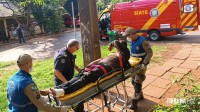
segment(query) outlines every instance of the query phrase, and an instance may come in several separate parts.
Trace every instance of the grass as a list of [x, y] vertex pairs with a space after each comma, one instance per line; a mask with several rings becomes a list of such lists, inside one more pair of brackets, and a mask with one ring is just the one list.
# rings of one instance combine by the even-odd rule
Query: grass
[[[33, 71], [31, 72], [33, 79], [38, 86], [39, 89], [41, 90], [53, 87], [53, 58], [48, 58], [50, 59], [41, 60], [37, 60], [33, 61]], [[0, 112], [7, 112], [7, 101], [6, 92], [7, 82], [10, 76], [17, 72], [17, 68], [11, 66], [15, 65], [15, 62], [0, 62], [0, 100]], [[164, 51], [165, 49], [166, 51], [166, 46], [152, 46], [154, 52], [153, 61], [151, 62], [158, 62], [161, 58], [159, 57], [159, 53]], [[77, 56], [76, 60], [76, 64], [80, 67], [83, 67], [83, 58], [82, 49], [81, 49], [75, 53]], [[107, 50], [107, 46], [101, 46], [101, 52], [103, 58], [111, 52]], [[7, 68], [9, 69], [4, 69]], [[113, 50], [112, 52], [114, 52]], [[77, 75], [77, 72], [76, 73]]]
[[14, 62], [0, 62], [0, 68], [3, 68], [14, 64]]
[[153, 56], [151, 60], [151, 63], [158, 63], [162, 61], [161, 54], [163, 52], [167, 50], [167, 47], [165, 46], [152, 46], [153, 52]]

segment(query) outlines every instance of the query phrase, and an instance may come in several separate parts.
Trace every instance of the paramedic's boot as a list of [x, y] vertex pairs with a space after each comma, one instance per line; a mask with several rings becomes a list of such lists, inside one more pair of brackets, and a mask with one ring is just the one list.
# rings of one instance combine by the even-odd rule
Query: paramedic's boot
[[142, 84], [133, 82], [134, 87], [135, 91], [134, 96], [133, 94], [133, 99], [140, 100], [144, 99], [143, 93], [142, 90]]
[[130, 104], [128, 108], [132, 110], [136, 110], [137, 108], [137, 104], [138, 100], [132, 99], [131, 106]]
[[134, 93], [133, 99], [137, 100], [138, 101], [144, 99], [143, 92], [138, 92], [140, 93]]
[[138, 93], [141, 94], [138, 96], [141, 96], [137, 99], [140, 100], [144, 99], [143, 92]]
[[129, 109], [134, 110], [138, 109], [137, 108], [137, 105], [138, 101], [144, 99], [144, 97], [142, 92], [138, 92], [140, 93], [134, 93], [134, 94], [130, 107], [129, 105]]

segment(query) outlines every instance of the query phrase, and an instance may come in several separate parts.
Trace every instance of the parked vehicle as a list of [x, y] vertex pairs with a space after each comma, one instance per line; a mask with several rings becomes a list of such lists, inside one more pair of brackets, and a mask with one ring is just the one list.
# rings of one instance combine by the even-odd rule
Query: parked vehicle
[[99, 19], [99, 32], [101, 35], [100, 36], [100, 40], [108, 39], [109, 37], [107, 34], [107, 32], [111, 29], [110, 20], [110, 13], [109, 12], [107, 13], [103, 13], [103, 14]]
[[[110, 30], [116, 30], [119, 32], [123, 32], [126, 28], [130, 27], [134, 27], [140, 35], [145, 36], [150, 38], [150, 39], [155, 41], [160, 39], [161, 37], [174, 35], [179, 34], [184, 34], [184, 32], [198, 30], [198, 25], [200, 21], [199, 8], [199, 0], [133, 0], [135, 1], [121, 3], [117, 3], [112, 9], [106, 9], [100, 17], [99, 19], [100, 23], [103, 19], [102, 18], [106, 17], [110, 18], [110, 23], [107, 23], [107, 28], [111, 26]], [[106, 34], [107, 33], [100, 31], [102, 32], [101, 36]], [[108, 16], [106, 15], [110, 15], [110, 17]]]
[[[66, 13], [63, 17], [65, 26], [68, 27], [73, 27], [73, 17], [71, 15], [67, 14]], [[79, 17], [76, 17], [75, 20], [75, 25], [76, 27], [80, 27], [80, 21]]]

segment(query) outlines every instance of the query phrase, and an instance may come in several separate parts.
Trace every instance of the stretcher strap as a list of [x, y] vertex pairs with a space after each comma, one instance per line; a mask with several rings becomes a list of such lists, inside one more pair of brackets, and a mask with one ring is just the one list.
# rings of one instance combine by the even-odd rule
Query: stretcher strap
[[116, 53], [117, 56], [119, 60], [120, 68], [124, 68], [123, 67], [122, 57], [120, 53]]
[[88, 71], [92, 71], [96, 68], [100, 68], [104, 73], [105, 74], [107, 74], [107, 70], [105, 69], [106, 68], [101, 65], [95, 65], [93, 64], [89, 67], [91, 68], [85, 68], [85, 71], [90, 72]]

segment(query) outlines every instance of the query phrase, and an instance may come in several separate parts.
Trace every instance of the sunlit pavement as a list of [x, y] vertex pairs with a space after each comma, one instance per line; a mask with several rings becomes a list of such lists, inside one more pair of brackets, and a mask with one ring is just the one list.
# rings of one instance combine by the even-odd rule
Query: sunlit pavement
[[[13, 43], [12, 47], [13, 46], [17, 46], [10, 49], [10, 48], [8, 47], [12, 45], [8, 45], [1, 47], [0, 48], [0, 61], [16, 61], [18, 56], [22, 53], [27, 53], [31, 55], [36, 59], [44, 59], [49, 57], [53, 57], [55, 51], [65, 46], [69, 40], [70, 39], [75, 38], [74, 33], [73, 31], [69, 31], [58, 35], [58, 37], [52, 38], [48, 38], [46, 39], [45, 37], [37, 38], [33, 38], [30, 40], [26, 41], [26, 43], [25, 44]], [[76, 38], [80, 43], [81, 41], [81, 36], [80, 31], [77, 31], [76, 34]]]

